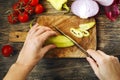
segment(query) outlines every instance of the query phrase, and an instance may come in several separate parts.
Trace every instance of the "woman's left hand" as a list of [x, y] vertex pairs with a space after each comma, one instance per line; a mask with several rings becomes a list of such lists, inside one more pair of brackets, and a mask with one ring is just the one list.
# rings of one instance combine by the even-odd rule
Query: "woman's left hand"
[[37, 24], [35, 24], [28, 33], [28, 34], [23, 47], [16, 62], [17, 63], [25, 65], [30, 65], [34, 66], [38, 63], [40, 59], [42, 59], [46, 52], [51, 49], [56, 47], [57, 46], [50, 44], [52, 45], [43, 46], [44, 42], [51, 36], [55, 36], [56, 34], [56, 32], [55, 32], [49, 28], [47, 27], [42, 27]]

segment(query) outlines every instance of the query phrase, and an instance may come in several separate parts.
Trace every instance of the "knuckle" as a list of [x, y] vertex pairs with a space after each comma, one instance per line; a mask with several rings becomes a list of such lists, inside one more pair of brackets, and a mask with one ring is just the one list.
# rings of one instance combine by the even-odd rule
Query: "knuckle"
[[107, 59], [106, 58], [102, 58], [101, 60], [100, 58], [100, 63], [103, 64], [105, 64]]
[[50, 36], [54, 34], [56, 34], [52, 31], [47, 31], [46, 34], [46, 36]]
[[107, 59], [108, 61], [112, 61], [116, 58], [113, 56], [108, 56]]
[[115, 59], [115, 57], [114, 56], [110, 56], [111, 59]]
[[34, 41], [37, 42], [41, 42], [42, 38], [36, 37], [34, 37]]
[[114, 61], [118, 61], [119, 63], [119, 59], [118, 58], [113, 56], [112, 60]]
[[116, 57], [115, 56], [115, 60], [119, 60], [118, 61], [120, 60]]
[[44, 29], [45, 31], [46, 27], [39, 26], [38, 28], [40, 29]]
[[35, 37], [36, 41], [40, 41], [40, 40], [37, 36], [36, 39]]
[[43, 26], [39, 26], [40, 29], [49, 30], [50, 30], [50, 28]]
[[38, 38], [37, 40], [38, 42], [42, 42], [42, 44], [45, 40], [45, 38]]

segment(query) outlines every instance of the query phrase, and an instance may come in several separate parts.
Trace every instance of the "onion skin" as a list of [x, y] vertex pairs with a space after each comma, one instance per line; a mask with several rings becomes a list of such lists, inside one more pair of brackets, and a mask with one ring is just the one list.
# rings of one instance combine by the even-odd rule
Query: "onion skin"
[[115, 1], [113, 0], [93, 0], [96, 1], [100, 4], [104, 6], [108, 6], [113, 5], [111, 4]]
[[91, 0], [83, 0], [85, 1], [81, 0], [77, 0], [73, 2], [71, 6], [71, 10], [73, 13], [74, 14], [80, 17], [81, 18], [85, 19], [91, 17], [95, 16], [99, 11], [99, 7], [97, 3], [95, 1]]

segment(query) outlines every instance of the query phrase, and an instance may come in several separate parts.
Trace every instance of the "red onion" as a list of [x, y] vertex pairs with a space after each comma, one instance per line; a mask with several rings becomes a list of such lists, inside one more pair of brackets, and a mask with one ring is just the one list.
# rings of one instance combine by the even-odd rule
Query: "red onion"
[[120, 0], [114, 0], [113, 5], [116, 4], [120, 4]]
[[99, 9], [99, 7], [97, 3], [95, 1], [91, 0], [83, 0], [85, 1], [81, 0], [77, 0], [73, 2], [71, 6], [71, 10], [73, 13], [74, 14], [80, 17], [81, 18], [86, 18], [94, 16], [98, 13]]
[[115, 21], [120, 14], [119, 6], [117, 5], [119, 4], [120, 0], [114, 0], [113, 4], [110, 6], [105, 7], [105, 13], [108, 18], [112, 21]]
[[93, 0], [96, 1], [102, 5], [105, 6], [109, 6], [115, 1], [113, 0]]

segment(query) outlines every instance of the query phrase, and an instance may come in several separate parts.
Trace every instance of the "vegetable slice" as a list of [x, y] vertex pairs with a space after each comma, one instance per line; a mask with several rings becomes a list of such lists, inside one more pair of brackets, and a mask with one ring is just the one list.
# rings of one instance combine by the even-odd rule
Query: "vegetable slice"
[[70, 47], [74, 45], [74, 43], [70, 40], [64, 36], [62, 35], [57, 35], [59, 36], [55, 36], [50, 38], [46, 41], [46, 44], [55, 44], [57, 46], [55, 47], [61, 48]]
[[71, 28], [70, 31], [73, 35], [79, 38], [82, 38], [83, 37], [83, 33], [79, 30], [74, 28]]
[[69, 8], [68, 10], [69, 7], [66, 5], [67, 1], [68, 0], [48, 0], [46, 1], [50, 2], [53, 7], [57, 10], [62, 10], [62, 8], [65, 8], [68, 12]]
[[83, 35], [83, 36], [87, 37], [91, 34], [89, 32], [85, 30], [86, 31], [82, 31]]
[[79, 28], [75, 29], [76, 28], [70, 28], [70, 30], [71, 34], [72, 34], [78, 38], [87, 37], [91, 34], [86, 30], [88, 30], [94, 26], [96, 24], [94, 20], [93, 22], [85, 23], [86, 24], [81, 24], [80, 23]]
[[86, 23], [84, 24], [80, 24], [79, 26], [80, 30], [84, 30], [82, 31], [88, 30], [94, 26], [96, 24], [95, 21], [93, 22]]

